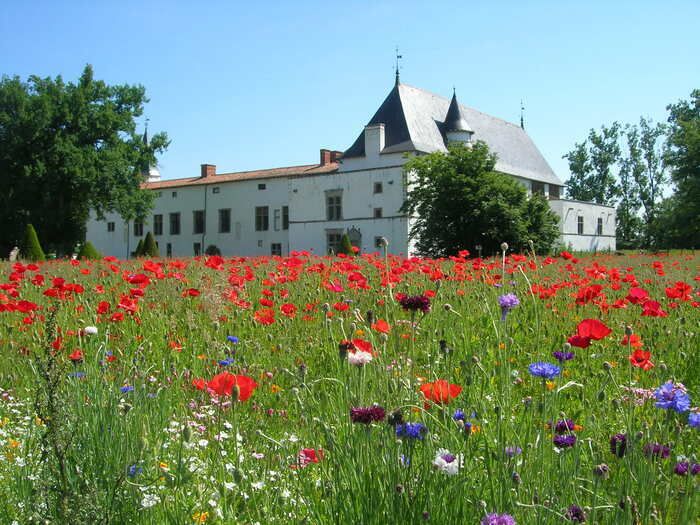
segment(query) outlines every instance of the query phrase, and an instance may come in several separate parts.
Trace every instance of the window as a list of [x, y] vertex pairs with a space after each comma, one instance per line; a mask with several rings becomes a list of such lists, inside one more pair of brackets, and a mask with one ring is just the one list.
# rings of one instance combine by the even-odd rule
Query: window
[[255, 207], [255, 231], [267, 231], [269, 228], [269, 206], [263, 206], [261, 207]]
[[531, 193], [533, 194], [537, 194], [544, 195], [544, 183], [535, 181], [531, 181]]
[[231, 209], [219, 209], [219, 233], [230, 233], [231, 229]]
[[382, 218], [382, 208], [374, 208], [374, 218]]
[[598, 218], [597, 221], [597, 235], [603, 235], [603, 218]]
[[160, 192], [157, 192], [157, 197], [162, 197], [162, 191], [158, 191]]
[[108, 222], [107, 225], [107, 231], [110, 232], [114, 232], [115, 230], [115, 223], [113, 222]]
[[153, 221], [154, 235], [159, 236], [163, 234], [163, 218], [162, 214], [157, 214], [153, 216]]
[[139, 237], [143, 236], [143, 224], [144, 223], [135, 221], [133, 225], [134, 235], [135, 237]]
[[258, 185], [258, 190], [264, 190], [266, 189], [266, 185], [265, 183], [261, 183], [259, 184]]
[[212, 193], [216, 194], [220, 193], [220, 188], [218, 187], [213, 187], [212, 189]]
[[282, 247], [281, 243], [272, 243], [271, 246], [271, 255], [275, 256], [281, 256], [282, 254]]
[[549, 198], [552, 199], [559, 199], [560, 197], [560, 187], [555, 185], [549, 185]]
[[169, 213], [169, 224], [170, 228], [169, 231], [170, 235], [180, 235], [180, 212], [174, 213]]
[[331, 230], [327, 232], [327, 253], [331, 253], [336, 254], [338, 253], [341, 245], [342, 233], [339, 231]]
[[579, 235], [583, 235], [584, 231], [584, 217], [582, 216], [578, 216], [577, 221], [578, 233]]
[[167, 243], [166, 246], [166, 256], [168, 257], [172, 257], [172, 245], [171, 243]]
[[198, 256], [201, 255], [201, 243], [197, 242], [193, 245], [194, 256]]
[[283, 206], [282, 209], [282, 229], [284, 230], [288, 230], [289, 228], [289, 207], [287, 206]]
[[374, 188], [373, 193], [376, 194], [383, 193], [383, 183], [381, 182], [375, 182], [374, 184]]
[[327, 220], [331, 221], [342, 220], [342, 191], [335, 190], [326, 192]]
[[193, 210], [193, 234], [205, 234], [205, 215], [204, 210]]
[[177, 191], [173, 191], [172, 194], [172, 198], [177, 198]]

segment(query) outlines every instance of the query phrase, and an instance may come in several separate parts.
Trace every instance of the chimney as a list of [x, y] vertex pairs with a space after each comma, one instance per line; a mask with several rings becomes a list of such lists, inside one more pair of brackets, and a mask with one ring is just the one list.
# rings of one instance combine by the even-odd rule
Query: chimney
[[331, 151], [331, 161], [332, 163], [336, 163], [340, 161], [342, 159], [343, 153], [342, 151]]
[[216, 165], [208, 164], [202, 164], [201, 167], [201, 178], [207, 178], [212, 177], [216, 175]]
[[385, 148], [385, 127], [383, 123], [375, 124], [366, 126], [364, 131], [365, 149], [365, 156], [378, 155]]
[[331, 150], [325, 149], [321, 149], [320, 152], [320, 165], [326, 165], [332, 162], [331, 158], [332, 154]]

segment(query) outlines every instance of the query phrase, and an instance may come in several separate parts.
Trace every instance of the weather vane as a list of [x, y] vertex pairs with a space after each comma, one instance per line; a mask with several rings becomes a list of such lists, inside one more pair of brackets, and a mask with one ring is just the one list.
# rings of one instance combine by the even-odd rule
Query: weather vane
[[523, 130], [524, 130], [524, 107], [522, 99], [521, 100], [521, 106], [520, 125]]
[[399, 60], [402, 59], [402, 55], [399, 54], [399, 50], [398, 45], [395, 49], [396, 54], [395, 57], [395, 79], [397, 86], [399, 83], [399, 71], [400, 69]]

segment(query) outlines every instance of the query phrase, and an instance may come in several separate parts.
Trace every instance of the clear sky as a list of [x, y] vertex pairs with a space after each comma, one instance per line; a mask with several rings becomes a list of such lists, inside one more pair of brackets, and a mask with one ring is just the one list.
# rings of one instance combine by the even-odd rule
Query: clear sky
[[3, 0], [0, 10], [0, 75], [56, 76], [75, 81], [86, 63], [93, 64], [96, 78], [112, 83], [144, 84], [151, 102], [145, 107], [151, 131], [167, 131], [173, 143], [158, 163], [164, 178], [198, 176], [200, 163], [215, 163], [219, 172], [315, 163], [321, 147], [342, 150], [348, 148], [394, 85], [394, 49], [397, 44], [402, 55], [401, 81], [449, 97], [455, 85], [460, 103], [513, 122], [519, 122], [521, 98], [525, 103], [525, 128], [562, 180], [569, 176], [563, 155], [592, 128], [615, 121], [633, 122], [643, 115], [660, 121], [666, 118], [665, 107], [700, 87], [700, 2], [594, 1], [452, 1], [257, 1], [41, 1]]

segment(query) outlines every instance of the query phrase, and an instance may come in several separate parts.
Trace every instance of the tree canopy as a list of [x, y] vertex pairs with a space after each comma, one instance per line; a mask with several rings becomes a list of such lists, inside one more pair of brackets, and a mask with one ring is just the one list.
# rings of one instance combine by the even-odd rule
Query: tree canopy
[[84, 238], [85, 225], [91, 209], [101, 218], [106, 211], [117, 211], [127, 220], [145, 216], [152, 204], [152, 194], [139, 188], [144, 179], [144, 168], [155, 162], [155, 154], [163, 151], [168, 145], [167, 134], [156, 133], [147, 145], [137, 133], [135, 119], [141, 116], [147, 99], [144, 86], [110, 85], [94, 79], [92, 66], [87, 65], [77, 82], [66, 82], [59, 76], [54, 79], [32, 76], [25, 82], [18, 77], [2, 77], [0, 88], [0, 253], [5, 253], [21, 239], [24, 225], [31, 223], [41, 232], [45, 246], [60, 253], [70, 252], [75, 245]]
[[537, 195], [528, 196], [525, 188], [512, 177], [495, 171], [496, 157], [482, 141], [473, 145], [451, 144], [447, 153], [437, 152], [413, 158], [404, 165], [409, 181], [408, 195], [402, 210], [412, 216], [411, 238], [416, 239], [416, 250], [423, 255], [437, 257], [453, 255], [462, 250], [474, 250], [477, 245], [481, 245], [485, 253], [496, 253], [503, 241], [517, 250], [525, 249], [531, 239], [538, 251], [547, 252], [558, 238], [557, 217], [550, 209], [544, 197]]

